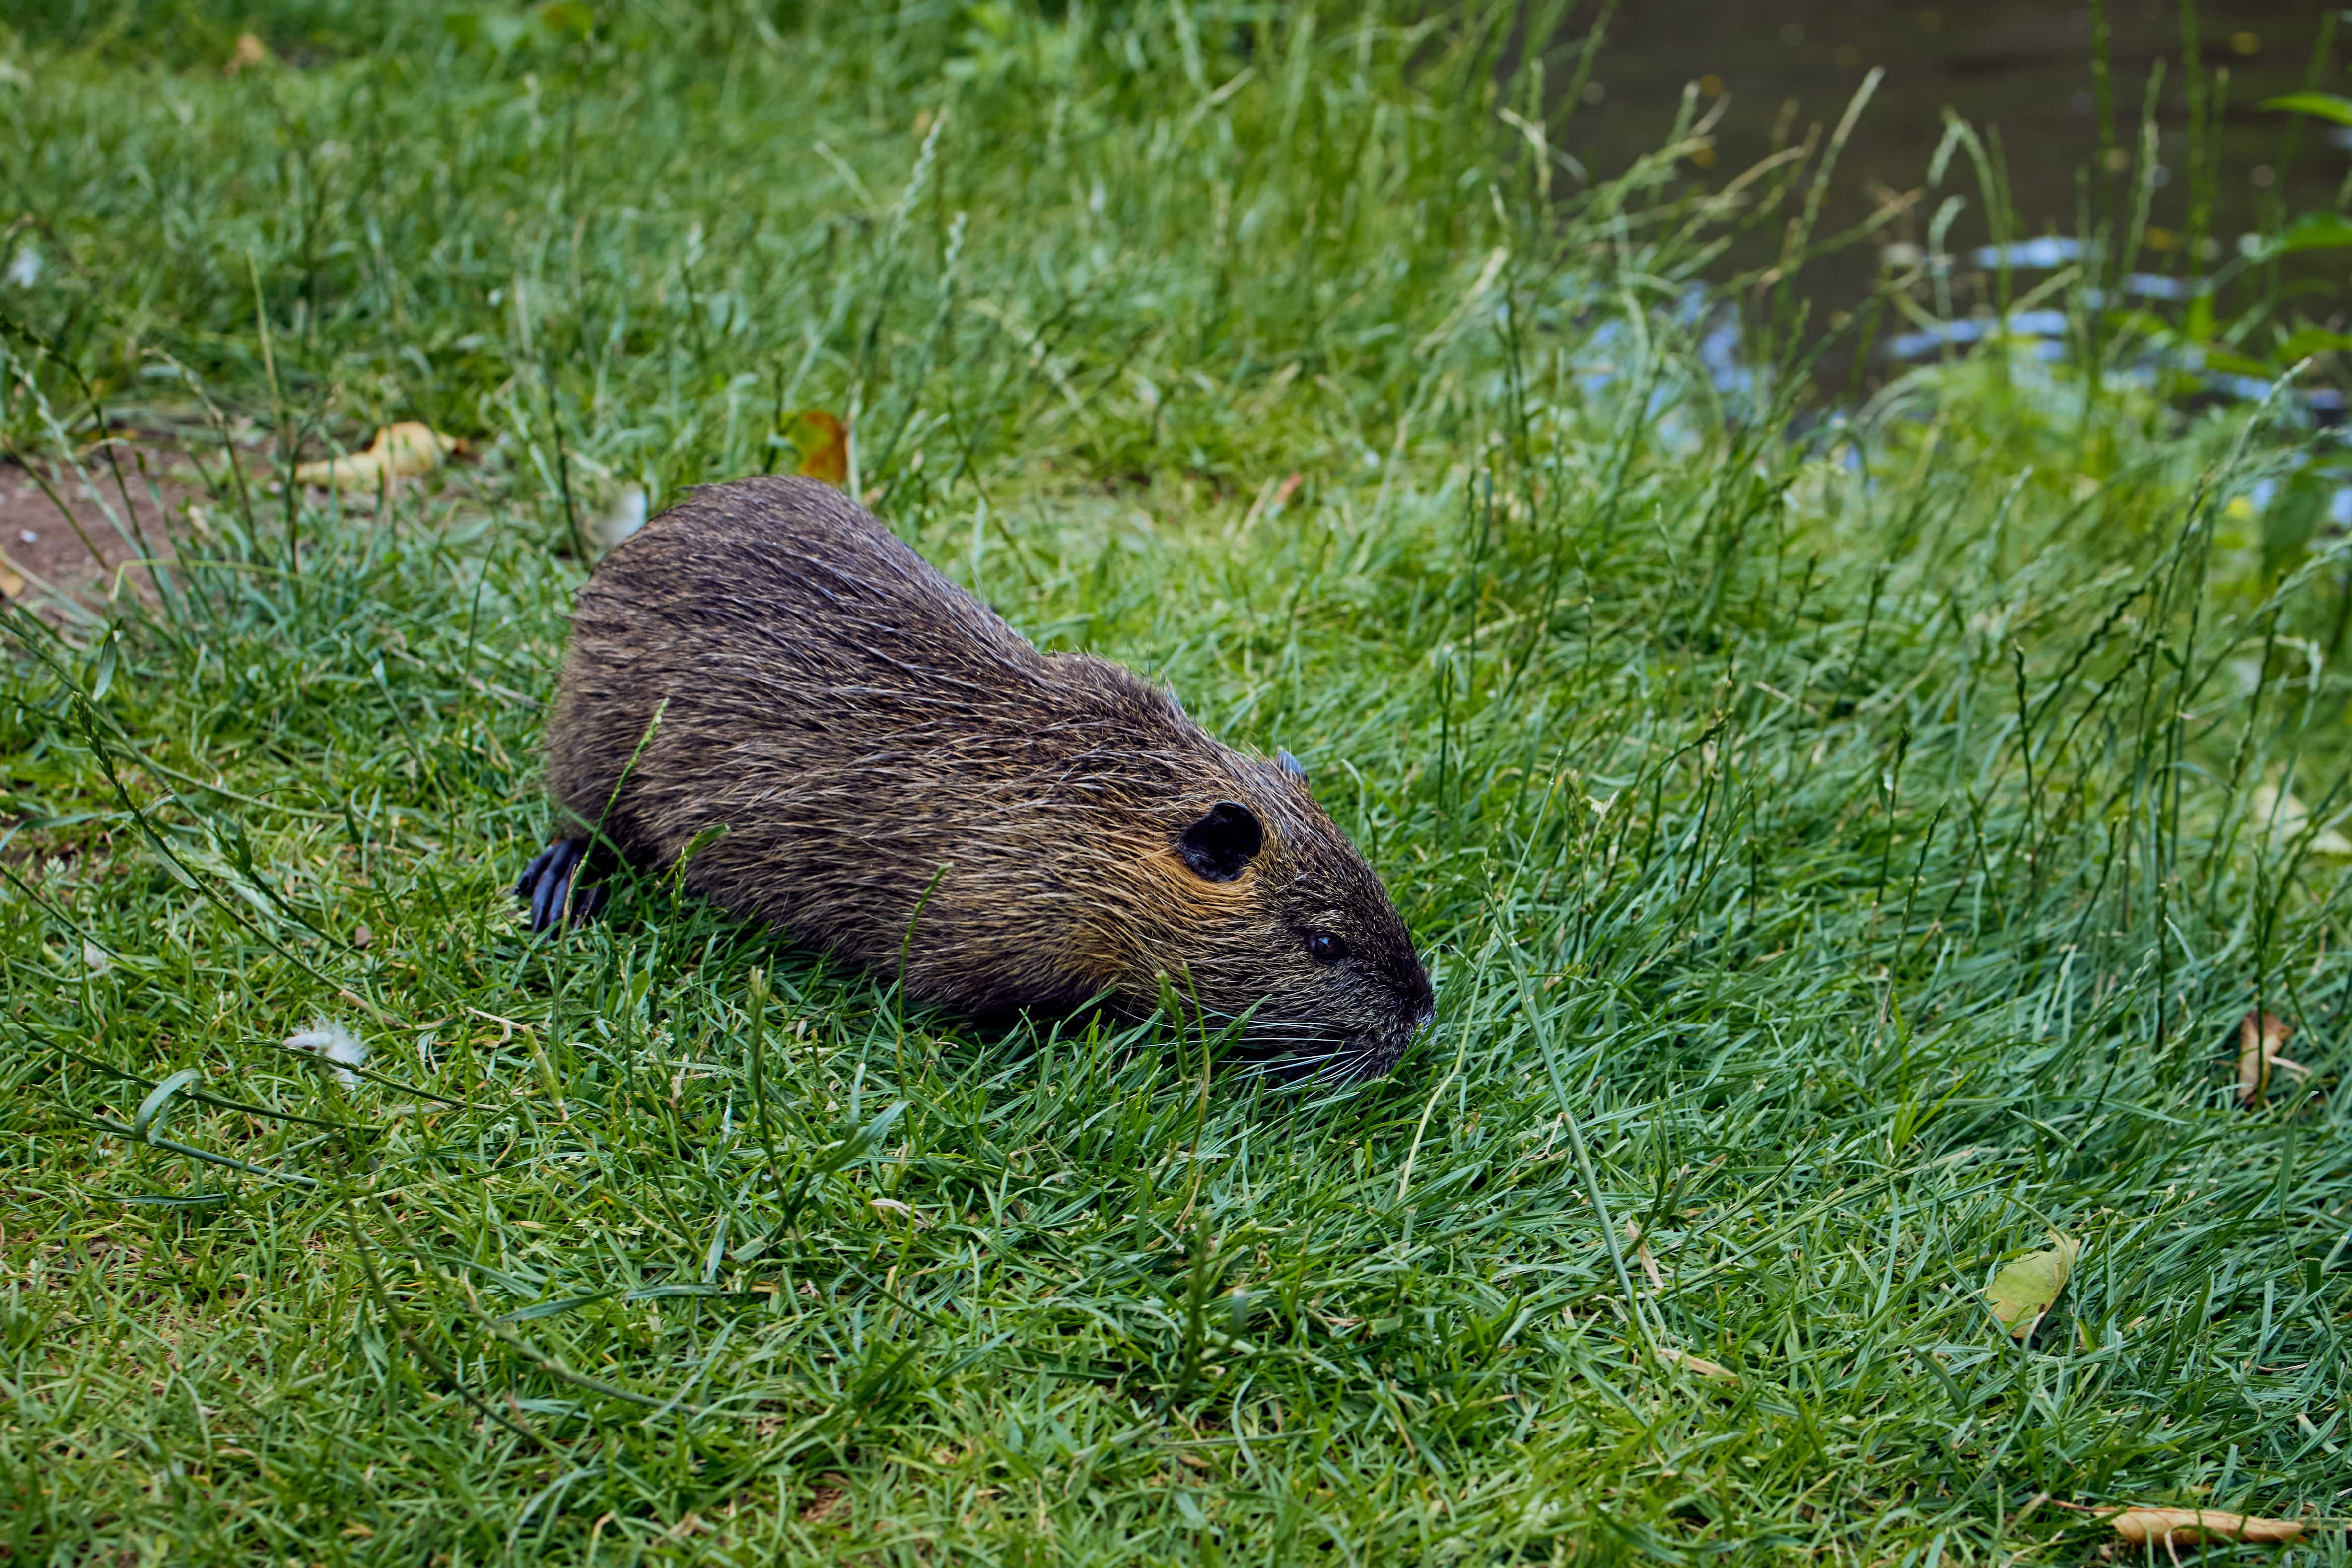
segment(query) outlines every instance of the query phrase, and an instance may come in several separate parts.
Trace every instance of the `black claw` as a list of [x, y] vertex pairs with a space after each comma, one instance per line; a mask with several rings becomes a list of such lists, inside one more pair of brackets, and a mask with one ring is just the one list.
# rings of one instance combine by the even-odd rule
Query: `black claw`
[[560, 841], [543, 850], [530, 861], [520, 878], [514, 890], [516, 898], [529, 902], [535, 883], [561, 849], [564, 847], [565, 841]]
[[576, 842], [567, 841], [559, 847], [560, 851], [549, 866], [537, 891], [532, 911], [534, 930], [544, 931], [553, 926], [562, 915], [580, 856]]
[[603, 883], [587, 880], [609, 873], [614, 862], [607, 852], [592, 849], [585, 839], [564, 839], [550, 844], [532, 860], [516, 883], [515, 895], [527, 906], [529, 928], [535, 934], [546, 932], [562, 919], [569, 904], [569, 925], [582, 925], [595, 917], [607, 905], [609, 888]]
[[570, 901], [572, 923], [578, 924], [593, 917], [606, 901], [606, 889], [601, 884], [574, 887], [577, 871], [587, 861], [586, 847], [582, 840], [567, 839], [552, 843], [533, 859], [517, 883], [516, 896], [529, 904], [530, 931], [541, 934], [556, 924]]
[[542, 876], [533, 892], [530, 911], [530, 926], [533, 933], [544, 933], [552, 923], [552, 912], [566, 890], [568, 876], [551, 866]]

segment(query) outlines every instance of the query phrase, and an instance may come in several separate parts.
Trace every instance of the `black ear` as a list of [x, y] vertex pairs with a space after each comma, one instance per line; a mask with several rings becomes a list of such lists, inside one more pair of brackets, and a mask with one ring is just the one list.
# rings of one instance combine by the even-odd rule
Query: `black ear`
[[1308, 774], [1303, 763], [1286, 749], [1277, 749], [1276, 761], [1282, 770], [1302, 784], [1308, 782]]
[[1179, 840], [1179, 851], [1186, 864], [1203, 879], [1219, 882], [1234, 880], [1261, 849], [1265, 836], [1258, 818], [1245, 806], [1234, 800], [1218, 801], [1208, 813], [1186, 828]]

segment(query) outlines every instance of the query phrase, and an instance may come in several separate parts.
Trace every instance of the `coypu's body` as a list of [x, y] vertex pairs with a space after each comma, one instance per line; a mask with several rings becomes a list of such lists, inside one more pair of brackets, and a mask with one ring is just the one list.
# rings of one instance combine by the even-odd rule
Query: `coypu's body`
[[1091, 654], [1044, 654], [835, 489], [806, 480], [758, 477], [699, 489], [607, 556], [580, 592], [548, 744], [549, 789], [577, 838], [553, 846], [524, 877], [535, 927], [593, 904], [570, 883], [592, 830], [643, 868], [686, 863], [688, 889], [886, 976], [904, 967], [909, 995], [972, 1013], [1070, 1009], [1106, 993], [1133, 1012], [1156, 1005], [1163, 976], [1214, 1020], [1251, 1011], [1256, 1038], [1343, 1072], [1385, 1072], [1432, 1013], [1429, 980], [1377, 876], [1313, 800], [1297, 763], [1248, 758], [1206, 735], [1168, 693]]

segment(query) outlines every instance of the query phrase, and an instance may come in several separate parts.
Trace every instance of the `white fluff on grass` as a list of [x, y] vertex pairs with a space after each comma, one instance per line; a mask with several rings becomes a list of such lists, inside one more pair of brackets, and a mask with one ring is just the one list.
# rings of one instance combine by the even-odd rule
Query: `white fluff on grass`
[[630, 485], [622, 487], [614, 496], [610, 506], [587, 521], [586, 529], [600, 550], [608, 550], [644, 528], [648, 514], [648, 497], [642, 486]]
[[289, 1037], [284, 1043], [292, 1048], [317, 1051], [337, 1066], [336, 1076], [345, 1087], [356, 1087], [361, 1080], [350, 1068], [365, 1064], [369, 1053], [366, 1045], [340, 1024], [319, 1019], [312, 1028]]

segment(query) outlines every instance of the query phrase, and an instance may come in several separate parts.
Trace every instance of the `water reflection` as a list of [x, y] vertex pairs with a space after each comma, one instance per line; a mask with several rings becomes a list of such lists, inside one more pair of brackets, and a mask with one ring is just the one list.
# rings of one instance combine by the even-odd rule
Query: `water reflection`
[[[1703, 107], [1721, 109], [1711, 146], [1688, 158], [1686, 174], [1715, 188], [1813, 130], [1833, 124], [1873, 67], [1888, 73], [1839, 163], [1817, 232], [1833, 233], [1864, 221], [1893, 197], [1921, 189], [1945, 134], [1947, 107], [1979, 128], [2018, 240], [1997, 248], [1972, 168], [1910, 205], [1877, 246], [1860, 246], [1810, 262], [1798, 285], [1816, 326], [1836, 326], [1885, 278], [1916, 269], [1948, 319], [1879, 340], [1888, 354], [1859, 368], [1835, 351], [1820, 367], [1825, 382], [1864, 393], [1918, 357], [1979, 343], [2000, 328], [1977, 313], [1998, 310], [2009, 274], [2048, 274], [2087, 259], [2081, 235], [2124, 228], [2142, 109], [2153, 97], [2157, 152], [2141, 251], [2113, 300], [2094, 295], [2088, 308], [2182, 306], [2242, 253], [2240, 236], [2276, 232], [2292, 214], [2331, 209], [2352, 164], [2352, 131], [2259, 109], [2261, 99], [2317, 85], [2347, 91], [2342, 43], [2314, 62], [2321, 8], [2307, 0], [2239, 0], [2197, 6], [2197, 47], [2186, 48], [2177, 0], [2113, 0], [2104, 8], [2110, 32], [2112, 146], [2103, 147], [2090, 6], [1984, 0], [1963, 6], [1836, 0], [1642, 0], [1617, 7], [1591, 78], [1570, 98], [1576, 52], [1599, 7], [1580, 5], [1545, 53], [1554, 142], [1596, 176], [1612, 175], [1667, 141], [1686, 84], [1696, 82]], [[2341, 251], [2289, 264], [2324, 292], [2302, 304], [2322, 320], [2343, 310]], [[2030, 353], [2063, 352], [2064, 312], [2040, 308], [2010, 315], [2007, 330], [2039, 344]], [[1769, 265], [1781, 239], [1774, 225], [1735, 240], [1722, 270]], [[2213, 127], [2211, 179], [2194, 165], [2193, 113]], [[1930, 234], [1937, 207], [1955, 193], [1963, 200], [1948, 234]], [[2198, 65], [2195, 105], [2186, 66]]]

